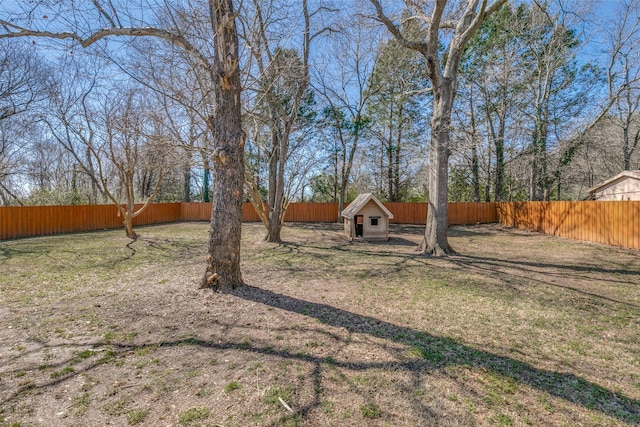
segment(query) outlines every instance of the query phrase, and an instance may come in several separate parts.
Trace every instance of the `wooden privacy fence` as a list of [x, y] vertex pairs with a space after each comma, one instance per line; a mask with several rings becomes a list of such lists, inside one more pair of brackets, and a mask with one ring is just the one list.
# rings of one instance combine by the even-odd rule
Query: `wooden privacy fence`
[[[122, 220], [115, 205], [79, 205], [75, 206], [37, 206], [15, 207], [0, 207], [0, 240], [31, 236], [90, 231], [123, 227]], [[141, 214], [132, 220], [134, 226], [181, 221], [181, 208], [180, 203], [168, 203], [166, 204], [152, 204]], [[138, 209], [142, 205], [136, 205]]]
[[[485, 203], [463, 202], [457, 202], [448, 204], [448, 221], [450, 225], [454, 225], [484, 223], [494, 223], [498, 222], [496, 203], [489, 202]], [[426, 224], [427, 209], [428, 207], [427, 203], [410, 203], [388, 202], [383, 204], [393, 213], [394, 217], [390, 222], [394, 223], [422, 225]]]
[[[568, 202], [457, 203], [449, 203], [449, 221], [450, 225], [500, 222], [504, 225], [554, 235], [635, 249], [640, 249], [640, 201], [588, 201]], [[115, 205], [83, 205], [70, 206], [0, 207], [0, 240], [32, 236], [111, 229], [123, 227]], [[183, 221], [209, 221], [211, 214], [211, 203], [161, 203], [151, 205], [140, 215], [134, 219], [134, 226]], [[286, 213], [285, 222], [335, 222], [338, 218], [338, 207], [336, 203], [292, 203]], [[426, 221], [427, 203], [384, 203], [394, 215], [393, 223], [424, 225]], [[251, 203], [244, 203], [243, 208], [243, 221], [250, 222], [260, 221]]]
[[[0, 207], [0, 240], [42, 235], [112, 229], [122, 227], [122, 220], [119, 216], [117, 208], [113, 205], [80, 205], [78, 206], [48, 206]], [[211, 203], [160, 203], [149, 205], [145, 211], [133, 220], [135, 226], [182, 221], [209, 221], [211, 216]], [[449, 224], [493, 223], [498, 221], [495, 203], [450, 203], [449, 208]], [[285, 222], [334, 222], [338, 220], [338, 203], [291, 203], [286, 213]], [[413, 224], [426, 224], [427, 203], [386, 203], [387, 207], [394, 213], [394, 223]], [[253, 206], [246, 202], [243, 206], [243, 222], [255, 222], [260, 220]]]
[[560, 202], [520, 202], [498, 203], [497, 210], [500, 223], [507, 226], [564, 237], [624, 247], [632, 249], [640, 249], [640, 201], [562, 201]]
[[[290, 222], [333, 222], [337, 221], [338, 203], [291, 203], [286, 212], [285, 221]], [[211, 221], [212, 203], [192, 202], [194, 203], [180, 203], [182, 211], [182, 220], [187, 221]], [[244, 203], [242, 209], [244, 222], [259, 222], [260, 218], [251, 203]]]
[[[498, 222], [496, 203], [449, 203], [449, 221], [450, 225], [484, 223], [494, 223]], [[285, 215], [285, 222], [336, 222], [338, 218], [338, 203], [290, 203]], [[412, 224], [425, 225], [427, 213], [427, 203], [412, 203], [388, 202], [383, 204], [393, 213], [394, 218], [390, 223]], [[182, 203], [183, 215], [183, 221], [194, 220], [206, 221], [210, 220], [211, 210], [211, 203]], [[248, 222], [260, 221], [259, 217], [250, 203], [244, 203], [243, 208], [243, 221]]]

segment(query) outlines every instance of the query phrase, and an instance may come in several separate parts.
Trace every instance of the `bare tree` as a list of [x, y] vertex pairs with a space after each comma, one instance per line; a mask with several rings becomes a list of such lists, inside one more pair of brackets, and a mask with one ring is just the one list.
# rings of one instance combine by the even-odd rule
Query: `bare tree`
[[[190, 39], [190, 33], [179, 26], [159, 25], [155, 22], [141, 22], [139, 13], [129, 13], [127, 8], [133, 6], [130, 1], [122, 5], [110, 2], [108, 8], [103, 8], [98, 1], [80, 5], [75, 2], [52, 2], [40, 1], [21, 14], [12, 13], [9, 17], [0, 19], [0, 38], [37, 37], [71, 41], [86, 49], [107, 38], [120, 37], [152, 37], [162, 40], [183, 51], [193, 59], [193, 64], [204, 69], [213, 89], [214, 110], [206, 122], [214, 143], [213, 157], [214, 193], [207, 265], [202, 284], [217, 289], [231, 289], [243, 284], [240, 268], [240, 243], [242, 220], [242, 191], [244, 179], [244, 134], [241, 127], [239, 53], [238, 39], [235, 21], [236, 15], [232, 0], [209, 0], [204, 4], [200, 4], [185, 17], [197, 20], [204, 15], [211, 31], [206, 39]], [[142, 7], [150, 9], [150, 15], [154, 16], [154, 11], [170, 9], [172, 5], [169, 1], [150, 6], [146, 2]]]
[[[97, 165], [98, 177], [105, 195], [118, 207], [119, 214], [122, 215], [127, 236], [134, 239], [138, 237], [133, 228], [132, 220], [144, 211], [157, 194], [163, 176], [168, 143], [163, 135], [162, 127], [157, 119], [151, 115], [145, 100], [133, 90], [121, 97], [117, 96], [117, 100], [124, 98], [123, 106], [118, 101], [105, 105], [104, 118], [104, 138], [94, 137], [87, 145]], [[136, 172], [145, 167], [142, 163], [153, 164], [156, 174], [152, 188], [143, 205], [137, 209], [135, 205], [136, 199]], [[110, 188], [110, 179], [117, 176], [116, 191]]]
[[0, 43], [0, 198], [3, 204], [15, 203], [22, 204], [21, 196], [17, 187], [14, 183], [18, 176], [24, 173], [23, 167], [27, 162], [25, 148], [26, 141], [20, 136], [33, 132], [33, 127], [27, 124], [28, 120], [24, 117], [25, 113], [32, 112], [34, 106], [44, 100], [49, 94], [49, 71], [44, 63], [36, 53], [17, 42], [3, 39]]
[[329, 130], [330, 159], [333, 171], [334, 200], [338, 201], [338, 220], [342, 220], [341, 213], [347, 198], [347, 188], [350, 181], [355, 157], [362, 140], [366, 135], [370, 122], [365, 112], [372, 95], [370, 76], [375, 63], [376, 48], [378, 41], [373, 28], [368, 28], [360, 15], [353, 17], [336, 36], [332, 38], [330, 48], [325, 51], [327, 66], [315, 68], [315, 89], [320, 95], [326, 105], [324, 109], [324, 120]]
[[[493, 189], [494, 201], [502, 201], [505, 191], [505, 156], [510, 140], [514, 137], [512, 129], [520, 129], [524, 126], [516, 121], [523, 119], [514, 112], [525, 110], [525, 104], [529, 102], [529, 97], [523, 94], [523, 75], [531, 67], [524, 63], [522, 43], [518, 35], [522, 33], [522, 6], [515, 8], [511, 4], [507, 4], [487, 19], [472, 39], [463, 60], [462, 69], [462, 77], [466, 80], [464, 98], [468, 105], [468, 109], [461, 109], [461, 115], [468, 114], [460, 122], [466, 129], [471, 148], [470, 162], [472, 171], [472, 184], [475, 201], [481, 201], [481, 181], [484, 182], [484, 200], [489, 201]], [[484, 171], [484, 177], [479, 175]]]
[[[447, 239], [448, 215], [448, 166], [451, 114], [458, 84], [457, 77], [460, 61], [467, 43], [480, 26], [486, 17], [500, 8], [507, 0], [495, 0], [490, 3], [486, 0], [470, 0], [455, 2], [444, 0], [424, 2], [404, 1], [405, 6], [410, 11], [409, 16], [424, 26], [423, 39], [415, 40], [407, 38], [400, 30], [400, 25], [391, 18], [383, 8], [379, 0], [369, 0], [375, 8], [377, 17], [401, 45], [418, 51], [425, 57], [427, 73], [432, 84], [433, 104], [431, 123], [431, 132], [429, 186], [429, 206], [424, 238], [420, 246], [422, 252], [439, 256], [454, 253]], [[446, 45], [446, 62], [442, 61], [441, 50]]]
[[[251, 77], [250, 89], [254, 94], [254, 107], [250, 113], [250, 122], [259, 127], [264, 126], [268, 130], [262, 142], [254, 140], [266, 155], [268, 176], [268, 215], [264, 211], [265, 207], [259, 193], [255, 191], [257, 184], [254, 174], [247, 173], [250, 200], [267, 226], [266, 242], [281, 242], [280, 234], [287, 207], [291, 200], [285, 197], [288, 184], [285, 179], [289, 158], [295, 147], [292, 138], [297, 126], [304, 120], [304, 105], [309, 99], [309, 51], [312, 40], [325, 31], [311, 33], [311, 19], [319, 10], [309, 12], [307, 0], [303, 0], [299, 5], [276, 5], [275, 0], [264, 5], [262, 1], [254, 0], [252, 4], [252, 12], [245, 15], [253, 17], [252, 22], [245, 25], [250, 29], [245, 36], [245, 41], [250, 51], [251, 65], [246, 68], [255, 70], [255, 75]], [[299, 48], [287, 47], [283, 45], [296, 43], [285, 38], [279, 33], [281, 22], [287, 15], [290, 9], [299, 7], [302, 23], [287, 21], [290, 26], [300, 26], [302, 36], [299, 41]]]
[[18, 182], [21, 176], [26, 174], [24, 167], [27, 163], [26, 144], [22, 138], [27, 127], [24, 123], [13, 118], [11, 119], [6, 119], [0, 122], [0, 201], [2, 205], [23, 204], [22, 195], [19, 190], [20, 186]]
[[[71, 92], [71, 87], [67, 86], [66, 94], [56, 97], [52, 103], [55, 118], [45, 117], [50, 133], [57, 141], [73, 158], [77, 166], [92, 179], [101, 193], [118, 208], [118, 215], [122, 217], [127, 237], [134, 239], [138, 236], [133, 229], [132, 220], [146, 209], [156, 196], [163, 176], [166, 158], [170, 152], [161, 120], [157, 116], [144, 93], [134, 90], [121, 91], [117, 89], [110, 90], [108, 94], [93, 95], [91, 91], [95, 86], [91, 85], [88, 89], [80, 90], [81, 96], [77, 97]], [[146, 195], [136, 197], [136, 189], [145, 185], [139, 172], [152, 167], [155, 173]], [[143, 206], [136, 206], [136, 201], [144, 200]]]
[[[214, 104], [212, 83], [205, 70], [197, 64], [191, 56], [181, 50], [176, 50], [159, 40], [147, 38], [139, 38], [132, 41], [131, 46], [135, 53], [121, 58], [112, 58], [121, 70], [154, 93], [162, 106], [166, 123], [174, 143], [182, 154], [176, 161], [181, 164], [182, 182], [182, 201], [191, 202], [194, 190], [201, 201], [209, 202], [211, 189], [211, 165], [210, 159], [212, 148], [211, 136], [207, 129], [207, 120], [213, 113]], [[189, 10], [166, 10], [162, 17], [163, 21], [188, 30], [193, 36], [205, 41], [210, 30], [205, 22], [187, 20]]]
[[[397, 41], [392, 39], [380, 45], [377, 53], [375, 66], [370, 77], [371, 97], [366, 111], [371, 120], [370, 132], [373, 137], [370, 146], [370, 152], [377, 165], [373, 175], [378, 176], [379, 188], [376, 192], [390, 202], [401, 202], [407, 196], [411, 170], [412, 159], [420, 158], [419, 153], [426, 124], [424, 109], [427, 103], [424, 94], [430, 92], [429, 84], [425, 71], [424, 59], [420, 53], [402, 46]], [[403, 25], [403, 35], [417, 30], [413, 25]]]
[[625, 0], [620, 3], [620, 9], [616, 16], [614, 29], [607, 36], [609, 46], [608, 53], [609, 61], [607, 68], [608, 95], [612, 103], [609, 115], [611, 122], [621, 130], [622, 166], [625, 171], [631, 169], [631, 159], [640, 141], [640, 127], [637, 123], [640, 112], [640, 5], [634, 1]]
[[[597, 34], [605, 34], [600, 41], [605, 47], [599, 56], [606, 80], [605, 95], [601, 103], [591, 114], [592, 119], [561, 144], [556, 157], [557, 168], [554, 172], [559, 196], [560, 190], [560, 176], [562, 171], [566, 171], [572, 191], [576, 197], [583, 197], [586, 189], [624, 169], [632, 168], [633, 160], [640, 142], [640, 104], [638, 98], [640, 91], [640, 10], [637, 2], [629, 1], [616, 2], [618, 8], [614, 14], [596, 22], [590, 22], [589, 25], [598, 26], [603, 29]], [[595, 91], [587, 90], [589, 100], [593, 105]], [[573, 10], [567, 14], [573, 17], [578, 16]]]

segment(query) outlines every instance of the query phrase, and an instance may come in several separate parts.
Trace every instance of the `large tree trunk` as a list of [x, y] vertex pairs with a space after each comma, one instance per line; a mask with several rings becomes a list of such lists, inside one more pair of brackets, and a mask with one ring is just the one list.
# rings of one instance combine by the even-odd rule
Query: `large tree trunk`
[[395, 202], [394, 197], [394, 190], [393, 185], [394, 181], [393, 176], [393, 147], [391, 137], [389, 134], [389, 139], [387, 149], [387, 197], [390, 202]]
[[629, 130], [630, 120], [628, 120], [623, 129], [623, 167], [625, 171], [631, 170], [631, 153], [629, 141]]
[[209, 4], [212, 21], [212, 28], [215, 33], [215, 62], [211, 73], [214, 82], [216, 103], [214, 113], [208, 122], [215, 146], [213, 157], [213, 174], [214, 182], [212, 212], [207, 263], [207, 267], [201, 284], [219, 291], [231, 290], [243, 284], [240, 266], [240, 250], [242, 222], [242, 201], [244, 177], [244, 136], [241, 125], [240, 95], [241, 91], [240, 75], [238, 65], [238, 39], [231, 0], [210, 0]]
[[399, 118], [400, 118], [397, 130], [396, 142], [395, 147], [393, 147], [394, 162], [393, 171], [393, 178], [394, 182], [393, 184], [394, 190], [393, 197], [388, 201], [395, 202], [401, 202], [401, 197], [400, 166], [400, 162], [401, 148], [403, 133], [402, 134], [404, 124], [402, 119], [404, 107], [401, 104], [399, 112]]
[[268, 195], [269, 211], [267, 233], [265, 237], [265, 241], [270, 242], [277, 243], [281, 242], [280, 232], [281, 228], [280, 218], [282, 209], [282, 195], [284, 182], [280, 178], [280, 169], [284, 166], [279, 162], [281, 161], [282, 137], [274, 127], [272, 134], [272, 145], [273, 149], [270, 154], [269, 165], [269, 184]]
[[[475, 110], [473, 100], [473, 85], [470, 84], [471, 95], [469, 99], [470, 104], [469, 107], [470, 111], [471, 131], [472, 156], [471, 163], [472, 180], [473, 198], [474, 202], [480, 202], [480, 188], [479, 165], [479, 161], [477, 151], [478, 139], [478, 135], [475, 118]], [[489, 123], [489, 127], [491, 128], [491, 123]]]
[[[343, 151], [343, 155], [346, 160], [343, 163], [340, 184], [340, 190], [338, 204], [338, 221], [343, 224], [344, 220], [341, 214], [344, 209], [344, 205], [346, 201], [347, 193], [347, 188], [355, 154], [358, 145], [359, 137], [359, 131], [356, 130], [353, 143], [347, 156], [346, 148]], [[359, 112], [355, 123], [359, 124], [361, 118]]]
[[[343, 189], [341, 186], [339, 191], [338, 182], [339, 182], [338, 175], [338, 163], [339, 161], [337, 148], [334, 152], [333, 164], [334, 170], [333, 169], [335, 180], [334, 178], [333, 187], [333, 201], [335, 202], [338, 196], [340, 190], [340, 194], [342, 193]], [[340, 206], [339, 208], [339, 212], [340, 214], [342, 208]], [[343, 181], [343, 179], [341, 179], [341, 185]], [[343, 204], [343, 199], [342, 202]]]
[[401, 147], [399, 140], [395, 148], [394, 171], [394, 186], [395, 188], [394, 201], [399, 202], [401, 201], [401, 197], [402, 193], [400, 177], [400, 165]]
[[[86, 153], [86, 163], [88, 167], [89, 177], [91, 181], [91, 199], [89, 200], [89, 204], [98, 204], [98, 185], [96, 177], [95, 169], [93, 163], [91, 159], [91, 152], [89, 148], [87, 148]], [[103, 192], [103, 199], [107, 199], [106, 198]]]
[[132, 221], [132, 211], [127, 211], [124, 213], [124, 217], [123, 224], [125, 228], [125, 232], [127, 237], [132, 239], [135, 240], [137, 239], [137, 235], [133, 228]]
[[437, 256], [456, 254], [449, 244], [447, 235], [448, 225], [448, 163], [450, 130], [449, 132], [450, 119], [454, 93], [450, 83], [443, 85], [435, 96], [432, 120], [432, 133], [430, 149], [429, 188], [429, 202], [425, 232], [420, 248], [423, 254], [429, 254]]
[[491, 163], [492, 155], [491, 149], [491, 145], [488, 145], [487, 160], [487, 168], [486, 166], [487, 173], [485, 186], [484, 193], [484, 202], [490, 202], [491, 196], [492, 173]]
[[184, 164], [183, 169], [183, 199], [182, 197], [183, 202], [191, 202], [191, 155], [189, 152], [189, 160]]
[[281, 231], [286, 211], [288, 205], [285, 200], [285, 169], [289, 147], [290, 127], [293, 122], [293, 119], [285, 124], [282, 132], [275, 131], [275, 138], [272, 142], [277, 149], [272, 155], [272, 159], [270, 159], [269, 180], [270, 187], [269, 192], [270, 209], [268, 233], [265, 240], [269, 242], [277, 243], [281, 243]]
[[138, 236], [134, 230], [132, 222], [134, 215], [134, 208], [135, 208], [133, 196], [133, 188], [126, 188], [125, 191], [127, 198], [127, 202], [123, 205], [116, 205], [118, 212], [118, 216], [122, 216], [124, 229], [127, 237], [136, 240]]
[[474, 131], [472, 150], [471, 168], [472, 174], [473, 202], [480, 202], [481, 195], [480, 194], [479, 164], [479, 159], [478, 159], [475, 135]]
[[496, 156], [495, 177], [495, 195], [494, 199], [497, 203], [502, 201], [502, 194], [504, 190], [504, 136], [499, 136], [495, 141]]
[[203, 195], [202, 200], [206, 203], [210, 202], [210, 197], [209, 199], [210, 191], [210, 170], [211, 172], [209, 161], [206, 157], [203, 160]]
[[122, 209], [119, 208], [119, 210], [122, 215], [123, 219], [123, 223], [127, 237], [135, 240], [137, 239], [137, 235], [133, 229], [132, 221], [134, 216], [135, 204], [135, 198], [134, 191], [135, 193], [133, 178], [132, 174], [125, 173], [123, 175], [124, 177], [125, 187], [124, 191], [126, 196], [126, 208]]
[[344, 210], [344, 206], [346, 197], [346, 185], [343, 179], [343, 183], [341, 185], [340, 193], [338, 203], [338, 216], [337, 221], [340, 223], [344, 223], [344, 217], [342, 217], [342, 211]]
[[505, 167], [504, 160], [504, 148], [506, 128], [507, 98], [508, 95], [506, 86], [504, 86], [503, 91], [501, 106], [499, 113], [498, 135], [494, 140], [496, 155], [495, 178], [495, 195], [494, 199], [497, 203], [502, 201], [502, 195], [504, 187], [504, 171]]
[[270, 209], [270, 216], [268, 232], [265, 241], [275, 243], [281, 243], [281, 226], [280, 217], [282, 213], [282, 209], [280, 205], [275, 205], [274, 209]]
[[280, 243], [281, 241], [281, 231], [285, 212], [284, 187], [284, 176], [285, 160], [283, 154], [287, 151], [286, 147], [281, 147], [279, 151], [280, 158], [276, 170], [276, 187], [274, 197], [274, 205], [272, 210], [270, 207], [270, 217], [268, 234], [266, 240], [267, 242]]

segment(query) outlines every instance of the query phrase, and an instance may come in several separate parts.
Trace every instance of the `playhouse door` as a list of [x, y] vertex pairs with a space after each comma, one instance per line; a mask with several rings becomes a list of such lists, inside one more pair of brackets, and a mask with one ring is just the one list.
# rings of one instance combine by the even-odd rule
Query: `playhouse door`
[[364, 220], [362, 215], [356, 215], [355, 218], [355, 236], [358, 237], [363, 237], [363, 228]]

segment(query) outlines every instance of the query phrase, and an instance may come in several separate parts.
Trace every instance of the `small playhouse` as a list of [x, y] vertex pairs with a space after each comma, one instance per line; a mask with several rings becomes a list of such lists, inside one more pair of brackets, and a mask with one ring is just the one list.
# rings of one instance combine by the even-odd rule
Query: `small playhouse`
[[345, 235], [351, 240], [355, 239], [378, 240], [388, 240], [389, 219], [393, 219], [393, 215], [372, 193], [364, 193], [357, 196], [355, 200], [344, 209], [341, 214], [344, 219], [344, 227]]

